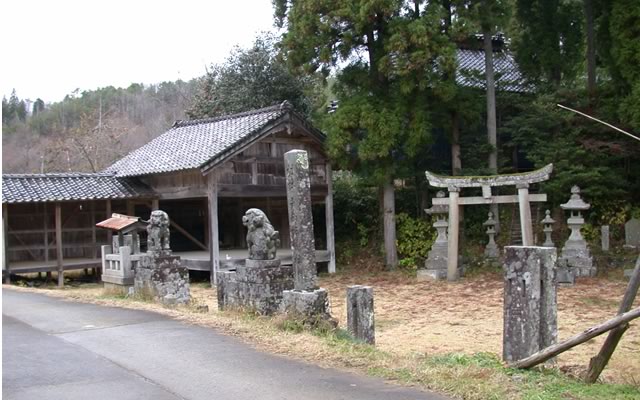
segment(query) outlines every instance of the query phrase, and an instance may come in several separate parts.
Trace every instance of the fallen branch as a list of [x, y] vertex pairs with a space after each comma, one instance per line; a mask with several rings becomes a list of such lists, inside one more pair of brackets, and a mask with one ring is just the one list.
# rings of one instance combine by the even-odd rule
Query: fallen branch
[[[602, 371], [606, 366], [610, 359], [624, 333], [628, 328], [628, 324], [623, 324], [611, 330], [598, 354], [590, 360], [588, 372], [585, 377], [586, 383], [592, 383], [596, 382]], [[618, 312], [619, 315], [624, 313], [630, 310], [636, 297], [638, 291], [640, 287], [640, 255], [637, 260], [624, 296]]]
[[633, 309], [633, 310], [617, 316], [601, 324], [586, 330], [560, 343], [547, 347], [547, 348], [521, 360], [511, 363], [507, 366], [515, 368], [530, 368], [560, 354], [561, 353], [587, 341], [623, 324], [625, 324], [634, 319], [640, 317], [640, 307]]

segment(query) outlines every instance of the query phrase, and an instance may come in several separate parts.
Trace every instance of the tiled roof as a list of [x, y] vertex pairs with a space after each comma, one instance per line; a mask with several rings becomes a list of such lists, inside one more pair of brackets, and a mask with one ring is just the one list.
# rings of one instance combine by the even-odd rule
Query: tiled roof
[[176, 122], [172, 128], [160, 136], [129, 154], [105, 170], [115, 173], [119, 176], [135, 176], [148, 174], [169, 172], [202, 167], [213, 159], [230, 151], [253, 136], [270, 123], [284, 116], [292, 110], [287, 102], [281, 105], [265, 108], [244, 113], [214, 118]]
[[145, 197], [153, 197], [153, 191], [135, 179], [119, 178], [112, 174], [100, 173], [56, 173], [52, 174], [2, 174], [2, 203], [40, 202], [82, 200], [119, 199]]
[[[457, 59], [458, 71], [456, 78], [457, 83], [462, 86], [485, 89], [485, 55], [483, 50], [473, 49], [457, 49], [456, 57]], [[517, 64], [511, 55], [505, 51], [494, 51], [494, 68], [497, 90], [503, 91], [520, 92], [533, 92], [533, 87], [525, 81], [520, 72]]]

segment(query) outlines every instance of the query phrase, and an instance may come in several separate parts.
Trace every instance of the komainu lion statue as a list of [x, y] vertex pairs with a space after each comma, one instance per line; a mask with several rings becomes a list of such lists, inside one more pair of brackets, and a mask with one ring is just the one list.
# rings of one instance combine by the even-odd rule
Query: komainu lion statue
[[165, 212], [160, 210], [156, 210], [151, 212], [150, 220], [148, 221], [147, 230], [148, 235], [147, 240], [147, 245], [148, 251], [157, 252], [170, 251], [170, 242], [169, 219], [168, 214]]
[[263, 211], [256, 208], [248, 209], [242, 219], [244, 225], [248, 230], [246, 238], [249, 254], [249, 259], [258, 260], [268, 260], [275, 259], [277, 249], [280, 243], [278, 230], [276, 231]]

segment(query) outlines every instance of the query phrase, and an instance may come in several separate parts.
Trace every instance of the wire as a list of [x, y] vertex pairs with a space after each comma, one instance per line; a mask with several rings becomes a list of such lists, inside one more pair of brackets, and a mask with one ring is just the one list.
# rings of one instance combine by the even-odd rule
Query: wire
[[636, 140], [640, 141], [640, 138], [629, 133], [608, 123], [605, 122], [581, 112], [562, 105], [561, 104], [557, 104], [558, 107], [568, 110], [581, 115], [588, 118], [596, 121], [607, 126], [624, 134]]

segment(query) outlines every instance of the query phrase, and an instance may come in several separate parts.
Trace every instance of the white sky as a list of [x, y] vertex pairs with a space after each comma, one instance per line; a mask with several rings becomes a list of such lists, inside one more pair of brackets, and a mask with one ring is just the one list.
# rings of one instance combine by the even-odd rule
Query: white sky
[[0, 28], [2, 40], [2, 59], [0, 63], [0, 93], [8, 98], [14, 87], [22, 100], [41, 98], [46, 102], [58, 101], [77, 88], [88, 90], [106, 86], [125, 87], [134, 82], [149, 84], [180, 79], [187, 80], [205, 74], [205, 65], [222, 62], [236, 44], [248, 46], [259, 32], [273, 30], [273, 12], [271, 0], [201, 0], [158, 1], [138, 0], [83, 1], [61, 0], [18, 0], [2, 2]]

